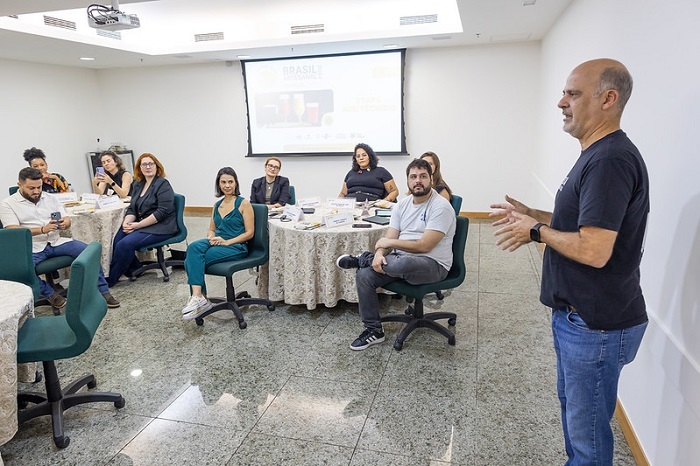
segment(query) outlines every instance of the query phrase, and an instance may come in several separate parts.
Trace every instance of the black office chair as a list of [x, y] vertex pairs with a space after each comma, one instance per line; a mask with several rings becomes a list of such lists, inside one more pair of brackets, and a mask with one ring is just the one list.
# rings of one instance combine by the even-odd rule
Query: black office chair
[[260, 204], [252, 204], [255, 218], [254, 231], [254, 236], [248, 243], [248, 256], [239, 260], [222, 262], [206, 266], [205, 274], [226, 277], [226, 298], [209, 298], [212, 303], [216, 303], [212, 308], [195, 319], [196, 324], [202, 326], [204, 317], [216, 312], [226, 309], [231, 310], [238, 320], [240, 329], [245, 329], [247, 324], [239, 307], [256, 304], [267, 306], [268, 311], [274, 311], [275, 307], [269, 299], [251, 298], [249, 293], [245, 291], [236, 294], [233, 281], [233, 274], [238, 271], [247, 269], [262, 265], [268, 262], [269, 254], [268, 223], [268, 210], [266, 205]]
[[[42, 362], [45, 376], [46, 394], [37, 392], [22, 392], [18, 394], [18, 403], [20, 410], [18, 414], [19, 423], [44, 415], [51, 415], [54, 441], [58, 448], [66, 448], [71, 440], [64, 433], [64, 411], [76, 405], [94, 402], [112, 402], [116, 408], [124, 407], [125, 401], [121, 394], [109, 392], [77, 392], [85, 385], [90, 389], [97, 387], [94, 375], [87, 375], [61, 389], [55, 363], [56, 360], [70, 358], [80, 355], [89, 348], [98, 327], [107, 311], [107, 303], [97, 289], [97, 279], [99, 275], [101, 247], [99, 243], [93, 242], [74, 260], [71, 269], [68, 297], [64, 315], [40, 317], [26, 320], [18, 332], [17, 363]], [[36, 406], [26, 407], [32, 402]]]
[[449, 345], [455, 345], [455, 336], [453, 332], [435, 321], [439, 319], [448, 319], [448, 325], [453, 327], [456, 323], [456, 314], [452, 312], [438, 312], [424, 313], [423, 298], [428, 294], [439, 290], [452, 289], [458, 286], [464, 281], [466, 274], [466, 268], [464, 257], [469, 221], [466, 217], [457, 217], [456, 229], [452, 247], [453, 255], [453, 264], [445, 279], [436, 283], [420, 285], [412, 285], [403, 280], [399, 280], [386, 284], [383, 288], [415, 300], [414, 304], [409, 304], [404, 314], [392, 314], [381, 318], [381, 322], [402, 322], [407, 323], [397, 337], [393, 347], [399, 352], [402, 348], [405, 340], [416, 328], [425, 327], [434, 330], [447, 337]]
[[175, 194], [174, 199], [175, 209], [177, 218], [178, 232], [173, 236], [163, 241], [142, 247], [137, 251], [144, 252], [155, 249], [157, 258], [155, 262], [144, 263], [142, 266], [131, 274], [130, 281], [134, 281], [146, 271], [159, 268], [163, 273], [163, 281], [168, 282], [170, 277], [168, 272], [167, 267], [178, 266], [184, 266], [184, 260], [172, 258], [165, 260], [163, 248], [168, 245], [179, 243], [186, 240], [187, 236], [187, 229], [184, 222], [184, 217], [185, 197], [180, 194]]
[[16, 186], [10, 186], [9, 189], [9, 195], [13, 195], [14, 193], [18, 191], [19, 187], [20, 186], [14, 185]]
[[288, 205], [296, 205], [296, 200], [295, 189], [293, 185], [291, 185], [289, 186], [290, 198], [287, 204]]

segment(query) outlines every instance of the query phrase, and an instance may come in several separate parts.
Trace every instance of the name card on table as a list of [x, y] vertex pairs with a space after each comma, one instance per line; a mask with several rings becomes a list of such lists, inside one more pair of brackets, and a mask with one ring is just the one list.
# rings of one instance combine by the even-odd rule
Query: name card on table
[[100, 209], [104, 209], [116, 205], [123, 205], [122, 200], [116, 195], [111, 196], [103, 196], [97, 199], [97, 205]]
[[348, 209], [352, 210], [355, 208], [356, 198], [327, 198], [327, 207], [329, 208]]
[[312, 198], [308, 198], [299, 200], [298, 203], [299, 207], [317, 207], [321, 206], [321, 203], [320, 198], [316, 197]]
[[53, 193], [53, 197], [54, 196], [62, 203], [74, 202], [78, 200], [77, 193], [73, 192], [64, 192], [62, 193]]
[[88, 193], [82, 194], [81, 199], [81, 200], [87, 203], [93, 204], [97, 204], [98, 199], [99, 200], [100, 196], [99, 194]]
[[338, 213], [336, 214], [328, 215], [324, 216], [326, 227], [330, 228], [337, 227], [345, 225], [349, 225], [354, 222], [353, 213]]
[[282, 217], [286, 217], [292, 221], [299, 221], [304, 218], [304, 214], [301, 208], [296, 207], [292, 206], [285, 206], [284, 211], [283, 209]]

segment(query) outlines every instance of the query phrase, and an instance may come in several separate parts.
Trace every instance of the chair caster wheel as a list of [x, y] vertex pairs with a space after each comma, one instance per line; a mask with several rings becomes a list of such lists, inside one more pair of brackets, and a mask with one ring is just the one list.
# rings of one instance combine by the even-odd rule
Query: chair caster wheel
[[201, 318], [197, 318], [196, 317], [195, 322], [197, 326], [202, 326], [204, 322], [205, 321]]
[[163, 282], [169, 282], [170, 277], [168, 276], [164, 276], [163, 278]]
[[401, 351], [403, 347], [403, 343], [396, 340], [393, 346], [396, 351]]
[[125, 404], [125, 400], [122, 395], [118, 401], [114, 402], [114, 404], [115, 408], [119, 409], [124, 408]]
[[404, 311], [405, 315], [413, 315], [413, 313], [414, 309], [410, 306]]
[[89, 382], [87, 383], [87, 387], [88, 389], [92, 389], [96, 388], [97, 384], [96, 380], [94, 378]]
[[130, 282], [135, 282], [137, 278], [138, 277], [131, 275], [133, 276], [129, 276], [128, 278]]
[[18, 409], [21, 410], [26, 409], [28, 405], [28, 402], [26, 401], [18, 401]]
[[448, 339], [448, 344], [452, 346], [455, 346], [456, 342], [455, 337], [452, 337]]
[[438, 291], [435, 293], [436, 295], [437, 300], [442, 300], [444, 299], [444, 295], [442, 291]]
[[52, 308], [52, 309], [54, 316], [58, 316], [61, 315], [61, 310], [57, 308]]
[[451, 318], [449, 319], [448, 320], [448, 325], [451, 326], [455, 326], [456, 324], [456, 318]]
[[268, 311], [272, 312], [273, 311], [275, 310], [275, 306], [273, 305], [268, 305], [267, 307]]
[[245, 291], [243, 292], [242, 293], [242, 297], [245, 298], [249, 298], [252, 296], [248, 293], [250, 292]]
[[244, 329], [247, 328], [247, 323], [245, 321], [241, 321], [240, 323], [239, 321], [239, 327], [240, 329]]
[[61, 449], [66, 448], [70, 443], [70, 438], [67, 436], [63, 436], [61, 437], [54, 437], [54, 442], [57, 447]]

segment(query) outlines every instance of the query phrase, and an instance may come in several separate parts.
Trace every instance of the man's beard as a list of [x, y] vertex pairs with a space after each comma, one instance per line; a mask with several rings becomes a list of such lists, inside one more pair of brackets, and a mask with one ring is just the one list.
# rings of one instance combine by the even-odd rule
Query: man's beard
[[41, 195], [41, 193], [40, 193], [34, 198], [29, 194], [25, 193], [24, 191], [20, 190], [20, 194], [26, 199], [35, 204], [37, 204], [40, 199]]
[[430, 192], [431, 188], [432, 187], [418, 186], [417, 185], [412, 188], [410, 188], [410, 191], [413, 196], [421, 197], [426, 195]]

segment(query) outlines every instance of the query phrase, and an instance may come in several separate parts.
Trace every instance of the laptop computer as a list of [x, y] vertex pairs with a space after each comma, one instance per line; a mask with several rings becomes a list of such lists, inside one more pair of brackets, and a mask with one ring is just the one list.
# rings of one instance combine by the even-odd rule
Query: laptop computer
[[390, 218], [388, 217], [383, 217], [375, 215], [373, 216], [367, 217], [363, 219], [364, 221], [373, 223], [381, 225], [386, 225], [390, 223]]

